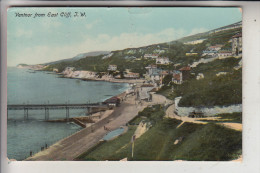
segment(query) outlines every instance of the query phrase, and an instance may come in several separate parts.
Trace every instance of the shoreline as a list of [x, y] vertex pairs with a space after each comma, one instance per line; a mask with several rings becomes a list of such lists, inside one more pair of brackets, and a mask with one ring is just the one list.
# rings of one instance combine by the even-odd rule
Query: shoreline
[[140, 104], [136, 104], [135, 99], [135, 95], [129, 95], [126, 100], [122, 102], [120, 106], [115, 108], [116, 109], [107, 111], [111, 111], [103, 120], [99, 121], [101, 123], [93, 125], [91, 130], [91, 126], [83, 129], [69, 136], [64, 139], [60, 140], [49, 147], [49, 148], [39, 152], [30, 157], [27, 158], [26, 161], [39, 160], [47, 160], [45, 161], [52, 160], [74, 160], [78, 156], [83, 153], [96, 144], [109, 132], [105, 130], [103, 126], [105, 126], [111, 131], [123, 126], [138, 114], [138, 112], [143, 110], [146, 106], [157, 104], [163, 104], [168, 100], [164, 96], [153, 94], [155, 99], [151, 102], [144, 102], [141, 106]]
[[[125, 85], [122, 89], [118, 90], [117, 89], [118, 93], [119, 94], [112, 94], [105, 98], [103, 99], [105, 99], [113, 97], [119, 97], [121, 101], [123, 99], [126, 94], [127, 90], [132, 87], [128, 86], [130, 85]], [[56, 142], [53, 142], [55, 143], [49, 145], [49, 147], [56, 144], [57, 143], [71, 136], [76, 134], [81, 131], [85, 129], [85, 128], [83, 129], [79, 129], [81, 130], [77, 131], [70, 135], [63, 138], [57, 139], [56, 138]], [[53, 72], [54, 73], [46, 71], [32, 70], [38, 72], [42, 72], [49, 75], [49, 74], [53, 74], [57, 75], [57, 73]], [[63, 78], [72, 79], [78, 79], [83, 80], [85, 79], [79, 78], [71, 78], [65, 77]], [[91, 80], [94, 81], [109, 82], [113, 82], [111, 81], [109, 81], [95, 80]], [[95, 114], [95, 113], [91, 115], [89, 115], [90, 117], [97, 114]], [[37, 151], [33, 154], [36, 154], [42, 151], [37, 152]], [[129, 82], [124, 81], [123, 83], [127, 83], [126, 84]], [[27, 68], [23, 68], [23, 69], [28, 70]], [[26, 158], [25, 159], [25, 160], [29, 158], [30, 156]], [[134, 81], [132, 82], [130, 83], [132, 83], [136, 82]], [[13, 67], [16, 68], [18, 67]], [[55, 77], [54, 75], [53, 77]], [[121, 81], [120, 83], [122, 83]], [[98, 113], [99, 115], [99, 112]]]
[[[33, 159], [33, 157], [38, 157], [36, 156], [40, 155], [50, 148], [56, 147], [56, 145], [60, 145], [60, 143], [62, 143], [67, 140], [71, 140], [69, 139], [74, 137], [72, 136], [76, 136], [82, 134], [80, 133], [84, 133], [88, 132], [87, 136], [95, 127], [92, 126], [96, 126], [100, 121], [104, 121], [105, 118], [106, 121], [110, 121], [109, 117], [110, 118], [113, 118], [112, 115], [115, 110], [116, 109], [110, 110], [109, 109], [105, 111], [100, 111], [93, 114], [86, 116], [92, 118], [96, 116], [98, 115], [96, 114], [103, 114], [102, 116], [107, 113], [108, 115], [104, 118], [104, 117], [100, 120], [99, 120], [94, 123], [88, 123], [89, 125], [86, 124], [85, 128], [82, 129], [64, 138], [56, 141], [56, 142], [51, 145], [46, 149], [42, 151], [40, 151], [36, 153], [31, 156], [30, 156], [23, 160], [25, 161]], [[127, 95], [126, 92], [129, 88], [129, 85], [124, 91], [116, 95], [113, 95], [109, 96], [109, 98], [114, 97], [118, 97], [122, 101], [126, 96]], [[84, 80], [81, 78], [64, 77], [64, 78], [71, 79], [79, 79]], [[63, 120], [54, 120], [54, 122], [59, 121], [57, 122], [65, 123], [61, 121]], [[113, 128], [109, 130], [111, 131], [116, 129], [118, 128]], [[100, 80], [92, 80], [95, 81], [102, 81]], [[129, 83], [127, 82], [119, 82], [122, 83]], [[110, 81], [103, 81], [106, 82], [112, 82]], [[105, 136], [104, 134], [102, 138]], [[50, 74], [52, 73], [47, 73]], [[53, 74], [55, 74], [54, 72]], [[101, 140], [100, 138], [99, 140]], [[82, 154], [81, 152], [80, 154]], [[107, 119], [109, 120], [106, 120]]]
[[[114, 79], [116, 78], [108, 79], [92, 78], [83, 78], [71, 77], [61, 76], [58, 78], [74, 79], [76, 79], [84, 81], [97, 81], [104, 82], [119, 83], [126, 83], [131, 84], [138, 83], [142, 83], [146, 81], [145, 79]], [[58, 74], [56, 73], [56, 75], [64, 75], [62, 74]], [[51, 73], [54, 74], [55, 74], [55, 73]], [[49, 74], [51, 74], [50, 72]]]

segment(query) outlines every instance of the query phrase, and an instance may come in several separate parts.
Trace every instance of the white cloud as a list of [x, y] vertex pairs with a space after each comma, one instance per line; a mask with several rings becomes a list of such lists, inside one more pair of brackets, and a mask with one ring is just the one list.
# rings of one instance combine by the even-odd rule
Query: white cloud
[[[145, 46], [158, 43], [169, 42], [187, 35], [186, 31], [182, 29], [177, 30], [172, 28], [168, 28], [156, 33], [151, 33], [143, 34], [135, 32], [133, 33], [123, 33], [117, 36], [110, 36], [106, 34], [101, 34], [96, 37], [90, 36], [85, 36], [85, 41], [75, 44], [71, 45], [43, 46], [38, 46], [28, 47], [24, 49], [20, 52], [11, 52], [8, 56], [9, 62], [8, 60], [8, 65], [16, 65], [19, 63], [36, 64], [54, 61], [60, 59], [71, 58], [75, 56], [80, 53], [83, 53], [93, 51], [98, 51], [102, 50], [107, 51], [118, 50], [128, 48], [138, 47]], [[195, 29], [190, 32], [192, 33], [196, 33], [206, 30], [203, 28], [198, 28], [200, 29]], [[15, 62], [10, 59], [16, 59]]]

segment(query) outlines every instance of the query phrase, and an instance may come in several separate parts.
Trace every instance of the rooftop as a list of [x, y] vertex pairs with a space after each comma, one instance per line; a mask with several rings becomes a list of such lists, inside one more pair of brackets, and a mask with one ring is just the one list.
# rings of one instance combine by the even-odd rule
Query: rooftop
[[191, 67], [187, 66], [188, 67], [183, 67], [178, 70], [182, 71], [190, 71], [191, 69]]

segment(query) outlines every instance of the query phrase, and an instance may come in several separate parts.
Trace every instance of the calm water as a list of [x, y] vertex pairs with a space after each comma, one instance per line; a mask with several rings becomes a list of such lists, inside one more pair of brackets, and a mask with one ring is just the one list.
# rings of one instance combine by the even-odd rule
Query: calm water
[[[83, 81], [76, 79], [57, 78], [59, 76], [52, 74], [48, 74], [45, 72], [39, 72], [33, 73], [27, 69], [8, 68], [7, 77], [8, 75], [8, 104], [36, 104], [59, 103], [75, 103], [100, 102], [114, 95], [116, 95], [122, 92], [128, 88], [127, 84], [103, 82], [97, 81]], [[44, 122], [44, 110], [29, 110], [29, 120], [24, 120], [24, 111], [16, 111], [12, 110], [8, 112], [7, 141], [7, 152], [8, 158], [13, 158], [18, 160], [22, 160], [29, 156], [30, 150], [34, 153], [38, 152], [42, 146], [48, 145], [49, 146], [59, 140], [81, 129], [82, 128], [73, 123], [52, 123]], [[50, 119], [65, 118], [66, 114], [65, 110], [49, 110]], [[70, 117], [85, 115], [85, 110], [79, 110], [70, 110]]]
[[117, 129], [112, 131], [105, 135], [103, 139], [105, 140], [109, 140], [117, 136], [118, 136], [124, 132], [124, 128], [119, 128]]

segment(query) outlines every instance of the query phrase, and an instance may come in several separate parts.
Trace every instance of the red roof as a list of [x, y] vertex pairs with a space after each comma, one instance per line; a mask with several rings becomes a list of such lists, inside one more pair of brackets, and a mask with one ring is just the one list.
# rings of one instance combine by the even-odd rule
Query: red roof
[[173, 78], [176, 80], [180, 80], [180, 74], [173, 74]]
[[183, 67], [180, 69], [178, 70], [183, 71], [190, 71], [191, 69], [191, 67], [187, 66], [188, 67]]
[[170, 73], [167, 71], [162, 71], [161, 73], [162, 75], [166, 75]]

